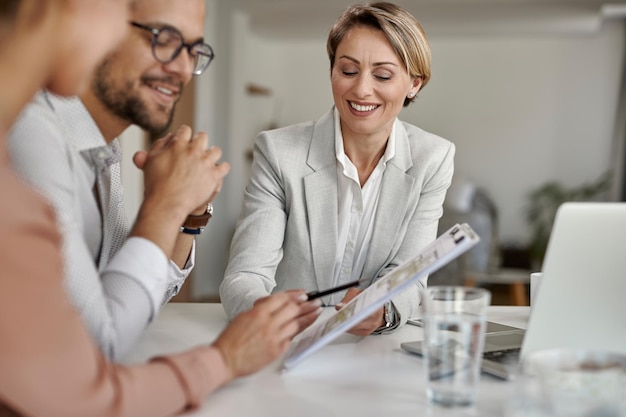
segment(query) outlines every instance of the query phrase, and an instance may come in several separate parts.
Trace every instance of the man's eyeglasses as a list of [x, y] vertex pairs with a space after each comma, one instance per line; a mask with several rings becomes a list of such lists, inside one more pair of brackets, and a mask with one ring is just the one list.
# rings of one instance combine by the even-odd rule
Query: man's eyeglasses
[[214, 57], [214, 52], [210, 45], [199, 41], [192, 44], [185, 43], [182, 34], [177, 30], [171, 27], [155, 28], [135, 22], [129, 22], [133, 26], [148, 31], [152, 34], [152, 52], [155, 59], [160, 62], [165, 64], [175, 60], [184, 47], [194, 61], [195, 66], [193, 72], [194, 75], [200, 75], [209, 65]]

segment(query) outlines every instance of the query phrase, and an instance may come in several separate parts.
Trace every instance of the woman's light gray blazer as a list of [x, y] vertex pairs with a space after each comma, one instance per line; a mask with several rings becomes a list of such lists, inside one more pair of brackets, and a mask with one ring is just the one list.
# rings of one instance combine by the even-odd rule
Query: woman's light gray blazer
[[[231, 246], [229, 262], [220, 289], [221, 302], [229, 318], [252, 307], [255, 300], [270, 293], [300, 287], [308, 291], [325, 289], [331, 286], [337, 249], [338, 223], [337, 172], [334, 139], [333, 109], [319, 120], [261, 133], [256, 137], [251, 177], [244, 194], [243, 208]], [[436, 238], [438, 221], [442, 214], [442, 205], [453, 174], [454, 145], [449, 141], [396, 119], [396, 152], [385, 168], [369, 251], [362, 277], [373, 281], [414, 256]], [[420, 301], [419, 288], [425, 285], [425, 280], [393, 299], [393, 304], [403, 323], [416, 313]], [[344, 293], [323, 298], [325, 305], [333, 305], [340, 301]]]

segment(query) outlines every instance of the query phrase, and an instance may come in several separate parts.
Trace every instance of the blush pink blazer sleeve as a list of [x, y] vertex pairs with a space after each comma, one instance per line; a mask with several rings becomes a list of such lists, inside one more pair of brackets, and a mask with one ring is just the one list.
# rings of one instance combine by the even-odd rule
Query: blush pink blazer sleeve
[[3, 195], [0, 204], [0, 415], [11, 415], [11, 411], [19, 415], [55, 417], [113, 416], [152, 417], [173, 415], [201, 404], [210, 392], [232, 379], [219, 352], [213, 347], [205, 346], [177, 355], [156, 359], [144, 365], [129, 367], [120, 366], [107, 362], [88, 335], [79, 317], [68, 301], [63, 288], [60, 240], [52, 211], [39, 196], [19, 181], [11, 170], [4, 150], [0, 148], [0, 189]]

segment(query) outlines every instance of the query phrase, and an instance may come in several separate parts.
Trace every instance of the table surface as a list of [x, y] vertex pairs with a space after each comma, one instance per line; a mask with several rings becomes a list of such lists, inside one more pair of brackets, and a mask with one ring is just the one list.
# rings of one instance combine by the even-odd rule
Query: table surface
[[[500, 380], [486, 375], [482, 375], [476, 405], [470, 408], [448, 409], [428, 404], [426, 397], [423, 361], [421, 357], [404, 352], [400, 347], [400, 342], [422, 340], [422, 328], [406, 324], [393, 334], [360, 338], [346, 333], [289, 371], [279, 372], [279, 360], [254, 375], [236, 380], [208, 396], [202, 408], [185, 416], [235, 416], [239, 417], [286, 416], [310, 417], [329, 416], [347, 417], [440, 416], [502, 416], [505, 400], [512, 394], [514, 383]], [[197, 345], [212, 342], [228, 322], [221, 304], [201, 303], [168, 303], [156, 319], [148, 328], [123, 363], [141, 363], [153, 356], [182, 351]], [[491, 306], [488, 313], [489, 320], [526, 329], [530, 311], [528, 307]]]

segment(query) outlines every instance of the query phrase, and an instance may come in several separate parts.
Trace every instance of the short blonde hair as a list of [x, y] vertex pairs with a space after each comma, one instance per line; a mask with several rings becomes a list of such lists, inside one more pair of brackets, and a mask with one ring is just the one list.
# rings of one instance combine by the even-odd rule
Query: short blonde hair
[[[374, 28], [382, 31], [409, 74], [413, 78], [422, 78], [421, 89], [427, 84], [431, 75], [431, 51], [429, 42], [424, 30], [416, 18], [404, 9], [394, 4], [386, 2], [369, 2], [369, 3], [350, 5], [342, 14], [331, 29], [327, 41], [327, 51], [332, 69], [334, 65], [336, 52], [338, 46], [348, 32], [356, 26], [365, 26]], [[414, 97], [405, 99], [404, 107], [413, 102]]]

